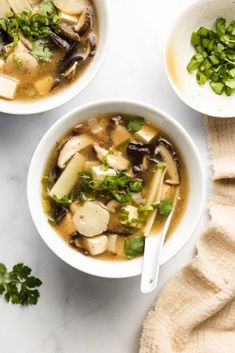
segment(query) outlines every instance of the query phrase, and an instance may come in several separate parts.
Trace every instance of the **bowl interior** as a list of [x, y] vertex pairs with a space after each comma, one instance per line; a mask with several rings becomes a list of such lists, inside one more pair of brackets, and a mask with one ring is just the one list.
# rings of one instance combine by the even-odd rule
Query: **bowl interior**
[[96, 9], [99, 27], [99, 40], [96, 54], [79, 78], [63, 89], [54, 95], [47, 96], [37, 99], [29, 101], [9, 101], [0, 99], [0, 111], [5, 113], [21, 115], [40, 113], [46, 111], [59, 107], [73, 98], [77, 95], [93, 80], [100, 69], [104, 61], [108, 47], [109, 31], [109, 18], [107, 2], [106, 0], [92, 0]]
[[223, 17], [229, 21], [234, 19], [235, 15], [235, 4], [233, 0], [200, 0], [189, 7], [181, 14], [173, 26], [167, 42], [165, 56], [165, 68], [170, 82], [178, 96], [188, 105], [194, 109], [205, 114], [218, 117], [232, 117], [235, 113], [234, 107], [235, 101], [235, 94], [229, 97], [224, 94], [220, 96], [215, 94], [211, 89], [208, 82], [203, 86], [199, 86], [196, 80], [195, 73], [188, 74], [186, 67], [190, 59], [195, 52], [190, 42], [192, 32], [202, 26], [213, 28], [216, 18]]
[[162, 130], [167, 132], [170, 139], [178, 148], [186, 163], [189, 175], [189, 195], [186, 209], [180, 223], [164, 247], [161, 264], [165, 263], [175, 255], [185, 244], [189, 240], [201, 214], [205, 192], [205, 185], [203, 169], [198, 152], [192, 140], [182, 127], [174, 120], [164, 113], [150, 106], [142, 104], [131, 102], [106, 101], [87, 105], [68, 114], [60, 119], [53, 125], [42, 139], [37, 148], [34, 155], [30, 166], [28, 178], [28, 198], [31, 214], [37, 229], [43, 239], [47, 244], [59, 257], [72, 266], [82, 271], [95, 275], [103, 277], [117, 278], [134, 276], [141, 273], [141, 267], [142, 259], [138, 258], [130, 261], [105, 261], [83, 256], [75, 250], [67, 245], [49, 224], [41, 205], [41, 177], [49, 152], [54, 146], [57, 140], [61, 138], [66, 130], [81, 121], [97, 114], [106, 113], [122, 113], [143, 116]]

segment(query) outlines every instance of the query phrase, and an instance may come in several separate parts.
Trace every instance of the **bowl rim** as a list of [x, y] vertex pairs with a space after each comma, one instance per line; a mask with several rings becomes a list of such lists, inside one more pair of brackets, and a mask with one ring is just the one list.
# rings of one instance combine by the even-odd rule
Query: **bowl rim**
[[164, 60], [164, 67], [167, 78], [172, 88], [175, 93], [180, 99], [183, 102], [189, 107], [198, 112], [206, 116], [208, 115], [209, 116], [217, 118], [232, 118], [234, 117], [234, 113], [224, 115], [222, 112], [217, 111], [212, 114], [208, 111], [207, 112], [202, 110], [203, 109], [198, 108], [197, 104], [195, 104], [188, 99], [185, 95], [181, 93], [171, 76], [168, 68], [167, 59], [167, 53], [170, 41], [172, 37], [172, 33], [173, 33], [177, 24], [180, 20], [182, 18], [186, 15], [188, 11], [191, 11], [199, 5], [201, 4], [206, 5], [206, 3], [213, 2], [217, 0], [196, 0], [193, 2], [183, 7], [182, 11], [177, 12], [177, 16], [175, 18], [168, 31], [167, 36], [164, 47], [164, 52], [163, 56]]
[[[104, 100], [98, 100], [87, 103], [70, 111], [59, 118], [45, 133], [38, 144], [31, 161], [28, 172], [27, 183], [27, 196], [30, 213], [34, 224], [40, 236], [50, 249], [55, 254], [66, 263], [75, 268], [85, 273], [99, 277], [108, 278], [124, 278], [133, 277], [141, 274], [142, 257], [129, 261], [120, 261], [120, 263], [134, 263], [131, 269], [112, 274], [109, 270], [103, 271], [97, 270], [96, 266], [89, 266], [89, 268], [80, 267], [79, 264], [75, 263], [70, 258], [58, 253], [58, 249], [50, 244], [48, 237], [44, 234], [40, 225], [41, 221], [34, 209], [34, 195], [39, 191], [34, 191], [31, 195], [31, 191], [36, 189], [33, 176], [35, 167], [37, 164], [37, 160], [40, 159], [41, 154], [40, 149], [46, 144], [51, 133], [57, 128], [76, 114], [93, 108], [97, 109], [101, 107], [113, 105], [141, 107], [147, 111], [151, 111], [155, 114], [161, 116], [175, 126], [184, 137], [194, 153], [195, 158], [198, 164], [198, 175], [200, 175], [202, 187], [200, 195], [200, 201], [196, 216], [189, 231], [189, 235], [182, 240], [172, 256], [168, 256], [165, 261], [161, 261], [161, 265], [165, 264], [177, 255], [185, 246], [192, 237], [196, 227], [200, 219], [204, 206], [206, 194], [206, 181], [205, 172], [199, 152], [192, 138], [179, 122], [162, 110], [150, 104], [144, 103], [140, 101], [123, 99], [108, 99]], [[108, 262], [89, 257], [91, 264], [97, 264], [97, 261]], [[69, 246], [63, 240], [65, 246]], [[41, 208], [42, 214], [45, 214], [43, 210]]]
[[91, 62], [81, 75], [81, 77], [75, 80], [70, 86], [63, 89], [59, 92], [52, 96], [47, 96], [27, 102], [1, 99], [3, 103], [8, 103], [5, 105], [0, 105], [0, 112], [2, 113], [20, 116], [21, 115], [32, 115], [46, 112], [60, 107], [67, 103], [74, 98], [79, 96], [92, 82], [96, 77], [100, 71], [106, 59], [110, 41], [111, 34], [110, 17], [110, 13], [108, 0], [93, 0], [97, 13], [98, 11], [98, 6], [102, 12], [102, 19], [104, 22], [103, 35], [98, 46], [99, 53], [98, 51]]

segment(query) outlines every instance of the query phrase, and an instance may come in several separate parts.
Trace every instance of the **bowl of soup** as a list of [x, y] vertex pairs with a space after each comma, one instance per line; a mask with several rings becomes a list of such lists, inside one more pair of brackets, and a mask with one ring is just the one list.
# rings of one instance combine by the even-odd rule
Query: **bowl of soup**
[[81, 92], [94, 78], [103, 64], [108, 46], [109, 26], [109, 19], [106, 1], [88, 0], [16, 0], [2, 0], [0, 6], [0, 111], [13, 114], [31, 114], [43, 112], [57, 107], [67, 102]]
[[29, 206], [34, 223], [39, 233], [51, 250], [67, 263], [82, 271], [93, 275], [112, 278], [130, 277], [141, 274], [142, 258], [146, 236], [152, 236], [161, 230], [177, 196], [176, 206], [161, 259], [161, 264], [167, 263], [181, 249], [190, 238], [198, 222], [203, 206], [205, 194], [205, 180], [203, 168], [198, 151], [193, 141], [181, 125], [167, 114], [152, 106], [132, 101], [114, 101], [95, 102], [76, 109], [59, 119], [48, 131], [42, 139], [35, 152], [29, 169], [27, 190]]

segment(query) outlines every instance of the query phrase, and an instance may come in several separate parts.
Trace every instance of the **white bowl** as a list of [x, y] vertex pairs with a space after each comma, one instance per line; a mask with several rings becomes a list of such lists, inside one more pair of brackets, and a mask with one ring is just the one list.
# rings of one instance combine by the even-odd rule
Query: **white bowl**
[[109, 42], [110, 28], [108, 5], [107, 0], [92, 0], [96, 9], [99, 27], [99, 40], [96, 54], [92, 60], [85, 69], [81, 76], [67, 87], [63, 89], [63, 87], [57, 94], [29, 101], [9, 101], [0, 99], [0, 112], [18, 115], [34, 114], [44, 112], [60, 106], [72, 99], [87, 87], [96, 76], [101, 68], [107, 52]]
[[132, 101], [115, 101], [101, 101], [88, 104], [76, 109], [59, 119], [48, 131], [44, 136], [38, 146], [33, 156], [29, 170], [27, 188], [29, 206], [33, 220], [38, 231], [42, 238], [52, 251], [64, 261], [75, 268], [87, 273], [101, 277], [116, 278], [132, 277], [141, 273], [142, 262], [142, 258], [127, 261], [106, 261], [84, 256], [68, 245], [57, 233], [53, 227], [48, 223], [47, 216], [42, 209], [41, 198], [41, 180], [44, 167], [48, 157], [48, 153], [52, 150], [56, 143], [71, 127], [87, 118], [104, 113], [127, 114], [142, 116], [167, 133], [170, 139], [178, 148], [188, 169], [190, 189], [187, 206], [181, 221], [170, 238], [165, 244], [160, 264], [164, 264], [180, 251], [190, 238], [197, 224], [202, 211], [205, 195], [205, 178], [203, 168], [199, 154], [195, 145], [191, 138], [180, 124], [167, 114], [152, 106], [145, 104]]
[[186, 67], [192, 56], [195, 52], [190, 42], [192, 32], [197, 30], [201, 26], [212, 28], [217, 17], [223, 17], [229, 21], [235, 19], [235, 4], [233, 0], [200, 0], [195, 2], [181, 13], [174, 24], [167, 41], [165, 52], [165, 67], [168, 78], [174, 90], [181, 100], [185, 102], [190, 107], [202, 113], [216, 117], [231, 117], [235, 116], [235, 94], [229, 97], [224, 94], [220, 96], [215, 94], [207, 83], [203, 86], [198, 85], [196, 81], [195, 72], [191, 74], [187, 71]]

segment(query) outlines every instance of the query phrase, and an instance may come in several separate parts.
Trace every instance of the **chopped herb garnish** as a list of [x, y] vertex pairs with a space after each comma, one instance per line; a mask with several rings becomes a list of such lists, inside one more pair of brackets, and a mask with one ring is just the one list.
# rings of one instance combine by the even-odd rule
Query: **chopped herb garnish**
[[166, 217], [169, 215], [173, 208], [173, 201], [170, 199], [168, 198], [155, 205], [142, 205], [138, 207], [138, 212], [142, 213], [145, 212], [153, 212], [154, 210], [158, 210], [160, 215]]
[[196, 53], [193, 56], [187, 66], [187, 69], [190, 73], [197, 70], [196, 77], [198, 84], [203, 85], [208, 81], [212, 90], [217, 94], [220, 95], [224, 93], [229, 97], [235, 90], [235, 82], [234, 78], [235, 72], [235, 22], [234, 20], [227, 24], [225, 18], [217, 18], [215, 22], [215, 30], [211, 30], [205, 27], [200, 27], [197, 31], [192, 33], [191, 39], [191, 43], [194, 48]]
[[130, 191], [135, 193], [142, 192], [140, 191], [144, 188], [143, 187], [144, 184], [142, 179], [134, 179], [129, 182], [129, 187]]
[[[60, 19], [58, 15], [54, 12], [49, 11], [38, 13], [33, 13], [26, 11], [19, 13], [8, 13], [4, 18], [0, 18], [0, 31], [6, 32], [12, 39], [15, 45], [17, 45], [19, 38], [19, 34], [21, 33], [28, 39], [33, 42], [37, 41], [36, 40], [49, 37], [51, 31], [57, 31]], [[49, 61], [49, 53], [47, 49], [43, 56], [45, 62]], [[49, 9], [49, 1], [47, 1], [47, 9]], [[42, 6], [45, 8], [46, 3]]]
[[53, 195], [52, 198], [53, 201], [57, 204], [61, 205], [65, 207], [68, 207], [70, 205], [71, 201], [67, 196], [63, 196], [63, 197], [59, 199], [56, 195]]
[[39, 296], [40, 296], [39, 292], [37, 288], [42, 284], [41, 280], [31, 275], [32, 270], [28, 267], [20, 263], [14, 266], [12, 271], [8, 273], [6, 266], [2, 263], [0, 263], [0, 295], [3, 295], [5, 300], [13, 304], [17, 304], [25, 306], [26, 305], [33, 305], [37, 304]]
[[36, 43], [34, 43], [32, 51], [32, 54], [37, 60], [45, 62], [49, 62], [50, 61], [52, 56], [52, 52], [46, 47], [40, 44]]
[[168, 198], [162, 201], [157, 205], [160, 215], [161, 215], [165, 217], [167, 217], [171, 212], [173, 208], [173, 201], [170, 199]]
[[132, 259], [133, 258], [141, 255], [144, 251], [144, 247], [145, 241], [144, 237], [138, 236], [136, 236], [132, 238], [125, 238], [124, 245], [124, 250], [125, 254], [128, 259]]
[[126, 126], [129, 132], [134, 133], [138, 131], [143, 127], [144, 123], [144, 118], [140, 117], [135, 117], [135, 118], [127, 120], [124, 121], [125, 126]]
[[78, 175], [80, 180], [81, 186], [81, 191], [97, 199], [101, 198], [107, 200], [115, 199], [121, 203], [125, 203], [133, 201], [131, 193], [129, 191], [128, 184], [131, 180], [130, 176], [124, 173], [119, 173], [115, 176], [107, 176], [102, 180], [98, 179], [94, 181], [90, 173], [86, 172], [79, 172]]

